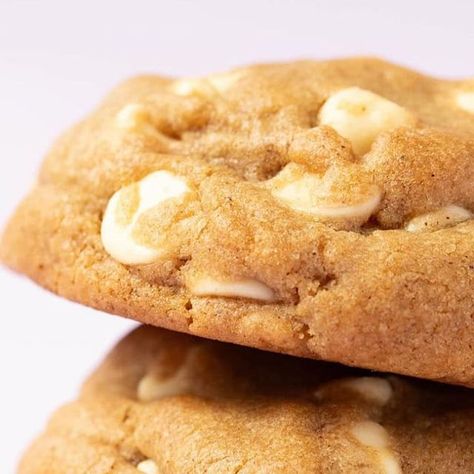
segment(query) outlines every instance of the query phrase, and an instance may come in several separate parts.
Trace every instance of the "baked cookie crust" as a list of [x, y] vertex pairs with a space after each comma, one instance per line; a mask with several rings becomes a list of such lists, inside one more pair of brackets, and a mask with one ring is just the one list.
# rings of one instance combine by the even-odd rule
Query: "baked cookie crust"
[[273, 351], [474, 386], [474, 238], [474, 81], [440, 81], [380, 60], [360, 58], [322, 62], [258, 65], [196, 79], [176, 80], [153, 76], [134, 78], [117, 87], [91, 115], [60, 137], [45, 160], [36, 184], [7, 225], [0, 248], [2, 261], [55, 293], [93, 307], [166, 328]]
[[471, 392], [467, 389], [366, 372], [332, 364], [287, 356], [197, 338], [149, 326], [137, 329], [121, 341], [85, 384], [78, 400], [60, 409], [52, 418], [46, 430], [31, 446], [20, 465], [19, 474], [90, 474], [227, 473], [385, 473], [472, 473], [474, 468], [474, 404]]

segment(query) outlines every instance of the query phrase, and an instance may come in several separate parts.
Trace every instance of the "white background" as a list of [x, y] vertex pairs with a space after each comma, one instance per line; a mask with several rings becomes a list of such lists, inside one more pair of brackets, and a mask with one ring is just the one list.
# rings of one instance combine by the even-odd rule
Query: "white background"
[[[173, 75], [199, 75], [245, 63], [306, 57], [314, 58], [360, 54], [375, 54], [429, 73], [449, 77], [474, 75], [474, 1], [384, 1], [380, 0], [350, 1], [223, 1], [88, 1], [68, 2], [64, 0], [20, 1], [0, 0], [0, 225], [4, 221], [33, 180], [41, 158], [57, 133], [86, 113], [110, 87], [127, 76], [143, 72], [156, 72]], [[132, 326], [131, 322], [72, 304], [45, 292], [26, 280], [0, 268], [0, 284], [2, 328], [0, 332], [0, 408], [0, 474], [13, 473], [19, 454], [34, 435], [38, 433], [55, 407], [74, 396], [81, 381], [115, 340]]]

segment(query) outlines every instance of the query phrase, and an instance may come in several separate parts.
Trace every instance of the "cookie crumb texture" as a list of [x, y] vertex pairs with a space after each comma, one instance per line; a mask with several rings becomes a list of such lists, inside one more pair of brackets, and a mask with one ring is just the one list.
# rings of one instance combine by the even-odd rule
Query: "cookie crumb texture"
[[7, 225], [0, 254], [7, 264], [60, 295], [100, 309], [159, 326], [264, 349], [474, 386], [474, 302], [474, 134], [473, 81], [441, 81], [374, 59], [343, 60], [254, 66], [203, 78], [174, 80], [158, 77], [137, 77], [117, 87], [96, 111], [59, 139], [44, 162], [37, 184]]
[[44, 433], [33, 443], [21, 462], [18, 474], [93, 474], [272, 473], [363, 473], [372, 474], [447, 473], [465, 474], [474, 472], [474, 401], [468, 389], [366, 372], [337, 365], [282, 355], [201, 339], [148, 326], [139, 328], [125, 338], [84, 385], [79, 399], [56, 412]]

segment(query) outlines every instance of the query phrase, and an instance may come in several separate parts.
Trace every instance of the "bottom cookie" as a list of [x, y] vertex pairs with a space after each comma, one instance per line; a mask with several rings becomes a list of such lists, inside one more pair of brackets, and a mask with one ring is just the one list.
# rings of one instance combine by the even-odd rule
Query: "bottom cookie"
[[78, 400], [58, 410], [52, 418], [46, 430], [27, 451], [19, 467], [19, 474], [73, 474], [268, 473], [474, 473], [474, 392], [466, 389], [392, 376], [377, 375], [336, 365], [284, 356], [192, 337], [142, 325], [121, 341], [84, 385]]

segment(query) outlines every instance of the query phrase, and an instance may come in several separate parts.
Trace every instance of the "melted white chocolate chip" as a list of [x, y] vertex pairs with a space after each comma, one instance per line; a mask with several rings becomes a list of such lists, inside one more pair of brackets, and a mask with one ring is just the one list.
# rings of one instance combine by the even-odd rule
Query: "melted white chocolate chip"
[[402, 474], [402, 470], [400, 464], [398, 460], [393, 453], [388, 450], [379, 452], [379, 459], [380, 463], [386, 474]]
[[211, 75], [206, 78], [211, 84], [215, 89], [221, 93], [227, 92], [243, 75], [242, 71], [233, 71], [235, 72], [220, 73]]
[[184, 376], [184, 372], [178, 371], [174, 376], [168, 379], [162, 380], [153, 374], [149, 374], [143, 377], [140, 381], [137, 388], [137, 396], [140, 401], [147, 402], [167, 397], [183, 394], [187, 392], [189, 385]]
[[465, 221], [474, 218], [473, 214], [468, 210], [459, 206], [453, 205], [449, 205], [432, 212], [418, 216], [412, 219], [406, 224], [405, 229], [410, 232], [425, 232], [434, 231], [454, 226]]
[[144, 402], [149, 402], [167, 397], [188, 394], [198, 394], [197, 390], [199, 390], [195, 383], [193, 383], [193, 372], [196, 365], [196, 360], [200, 360], [202, 356], [204, 347], [201, 345], [194, 345], [188, 349], [184, 360], [177, 370], [170, 376], [166, 377], [152, 372], [144, 375], [137, 385], [137, 400]]
[[366, 400], [382, 406], [386, 404], [390, 399], [393, 393], [390, 383], [385, 379], [378, 377], [360, 377], [358, 378], [346, 379], [341, 381], [342, 385], [362, 396]]
[[384, 448], [388, 447], [389, 443], [389, 438], [387, 433], [385, 429], [379, 424], [373, 421], [368, 420], [357, 423], [353, 426], [351, 431], [355, 438], [361, 443], [367, 446], [375, 448]]
[[465, 111], [474, 114], [474, 91], [465, 91], [463, 92], [459, 92], [456, 97], [456, 101], [459, 107], [463, 109]]
[[400, 474], [402, 471], [399, 463], [395, 456], [390, 449], [390, 440], [387, 432], [380, 424], [373, 421], [368, 420], [359, 422], [352, 426], [351, 433], [357, 441], [363, 445], [376, 450], [377, 456], [380, 464], [383, 468], [386, 474]]
[[391, 385], [386, 379], [378, 377], [359, 377], [355, 378], [348, 378], [340, 379], [328, 382], [320, 387], [315, 394], [319, 399], [330, 399], [333, 394], [338, 396], [342, 393], [353, 393], [370, 403], [373, 403], [380, 406], [384, 406], [389, 401], [393, 394], [393, 390]]
[[145, 460], [140, 462], [137, 466], [137, 470], [145, 474], [158, 474], [158, 468], [156, 463], [151, 459], [147, 459]]
[[215, 95], [216, 92], [213, 87], [210, 83], [203, 79], [197, 78], [190, 78], [184, 79], [177, 80], [173, 83], [171, 87], [173, 92], [177, 95], [184, 96], [188, 96], [194, 94], [200, 95], [209, 96]]
[[218, 74], [212, 74], [206, 77], [198, 78], [179, 79], [174, 82], [171, 87], [174, 93], [177, 95], [185, 96], [194, 94], [206, 96], [213, 96], [227, 92], [239, 79], [242, 75], [242, 73], [237, 71]]
[[[138, 186], [134, 188], [128, 186], [116, 192], [110, 200], [105, 211], [101, 228], [101, 237], [104, 248], [113, 258], [124, 264], [144, 264], [151, 263], [159, 257], [161, 250], [143, 245], [137, 242], [133, 234], [134, 228], [139, 218], [147, 211], [169, 200], [181, 198], [188, 193], [190, 189], [184, 179], [167, 171], [156, 171], [131, 186]], [[129, 218], [124, 220], [121, 216], [128, 213]]]
[[186, 360], [173, 376], [163, 379], [154, 374], [147, 374], [141, 379], [137, 387], [137, 399], [143, 402], [148, 402], [167, 397], [189, 393], [191, 389], [188, 374], [191, 354], [188, 354]]
[[211, 96], [224, 93], [232, 87], [239, 79], [242, 75], [242, 72], [233, 72], [214, 74], [201, 78], [191, 78], [176, 80], [172, 85], [172, 89], [175, 94], [183, 96], [186, 96], [194, 94], [206, 96]]
[[356, 87], [352, 87], [338, 91], [330, 96], [321, 108], [319, 114], [319, 123], [333, 128], [342, 136], [350, 141], [355, 154], [361, 155], [369, 151], [376, 137], [382, 132], [405, 126], [414, 126], [416, 121], [412, 113], [395, 103], [369, 91]]
[[194, 278], [190, 286], [192, 293], [197, 296], [217, 296], [245, 298], [270, 302], [277, 300], [273, 290], [264, 284], [254, 279], [244, 279], [228, 281], [219, 280], [209, 277]]
[[120, 128], [128, 131], [138, 129], [144, 127], [148, 127], [150, 123], [150, 118], [149, 114], [147, 110], [143, 105], [139, 104], [128, 104], [121, 109], [116, 116], [115, 121], [116, 125]]
[[321, 218], [338, 219], [359, 219], [363, 221], [367, 220], [380, 204], [381, 192], [377, 186], [371, 184], [365, 191], [367, 195], [359, 196], [356, 191], [350, 202], [343, 202], [347, 200], [338, 194], [340, 190], [334, 184], [334, 175], [327, 173], [322, 176], [304, 170], [303, 166], [290, 162], [284, 169], [268, 182], [272, 195], [283, 202], [289, 207], [295, 210], [308, 213]]

